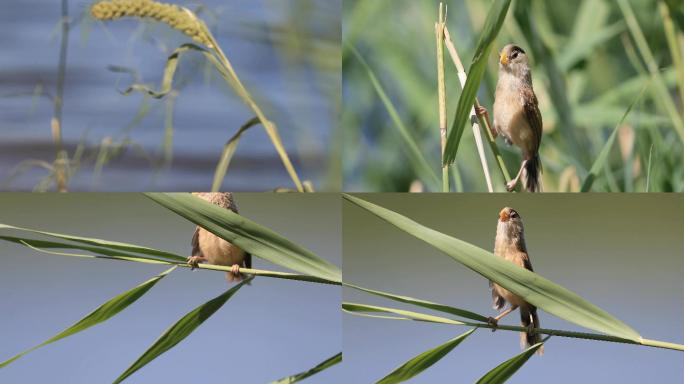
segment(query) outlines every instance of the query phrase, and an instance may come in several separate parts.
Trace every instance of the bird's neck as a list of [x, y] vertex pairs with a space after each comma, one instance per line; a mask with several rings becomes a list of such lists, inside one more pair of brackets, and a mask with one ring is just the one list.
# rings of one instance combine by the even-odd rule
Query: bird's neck
[[510, 223], [500, 222], [497, 228], [497, 234], [495, 242], [495, 253], [500, 254], [506, 250], [526, 252], [526, 248], [524, 236], [524, 231], [522, 227], [514, 225]]
[[532, 80], [531, 73], [528, 67], [523, 69], [518, 69], [517, 71], [509, 70], [502, 70], [499, 76], [500, 81], [505, 77], [505, 84], [509, 84], [510, 87], [517, 89], [521, 87], [527, 86], [532, 87]]

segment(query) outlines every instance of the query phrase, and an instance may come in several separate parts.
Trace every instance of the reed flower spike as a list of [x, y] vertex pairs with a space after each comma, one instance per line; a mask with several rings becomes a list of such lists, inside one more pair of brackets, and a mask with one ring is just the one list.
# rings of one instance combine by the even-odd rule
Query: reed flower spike
[[91, 8], [91, 14], [93, 18], [104, 21], [118, 19], [124, 17], [130, 17], [149, 18], [157, 21], [162, 22], [192, 38], [196, 42], [202, 44], [210, 48], [214, 48], [213, 40], [206, 26], [193, 12], [186, 8], [173, 4], [158, 2], [150, 0], [105, 0], [93, 4]]

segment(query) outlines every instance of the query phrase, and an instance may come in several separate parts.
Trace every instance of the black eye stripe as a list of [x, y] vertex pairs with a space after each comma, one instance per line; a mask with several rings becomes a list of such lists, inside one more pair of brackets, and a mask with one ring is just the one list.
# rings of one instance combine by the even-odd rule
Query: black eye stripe
[[515, 47], [512, 47], [512, 55], [515, 55], [519, 53], [525, 54], [525, 51], [521, 48], [517, 46], [513, 46]]

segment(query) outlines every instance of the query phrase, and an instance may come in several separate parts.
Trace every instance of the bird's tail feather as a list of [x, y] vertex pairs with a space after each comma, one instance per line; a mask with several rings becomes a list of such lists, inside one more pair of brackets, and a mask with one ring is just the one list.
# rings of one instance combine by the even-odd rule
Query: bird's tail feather
[[523, 179], [525, 182], [525, 187], [528, 192], [541, 192], [540, 179], [540, 175], [542, 171], [542, 166], [539, 154], [536, 154], [526, 162], [523, 175]]
[[[536, 307], [532, 306], [526, 307], [521, 305], [520, 309], [521, 321], [521, 326], [528, 328], [531, 324], [535, 330], [540, 328], [540, 324]], [[521, 348], [524, 349], [541, 341], [541, 335], [533, 330], [532, 332], [520, 332], [520, 338]], [[535, 352], [541, 356], [544, 351], [544, 347], [542, 346]]]

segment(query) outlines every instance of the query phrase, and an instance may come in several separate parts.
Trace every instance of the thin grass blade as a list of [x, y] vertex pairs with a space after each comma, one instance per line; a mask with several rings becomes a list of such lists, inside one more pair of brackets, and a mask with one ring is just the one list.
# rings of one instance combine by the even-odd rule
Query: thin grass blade
[[455, 325], [465, 325], [465, 323], [459, 321], [438, 316], [430, 315], [412, 311], [386, 307], [348, 302], [343, 302], [342, 307], [343, 311], [354, 314], [383, 313], [398, 315], [404, 317], [401, 319], [407, 319], [416, 321], [436, 323]]
[[590, 170], [581, 187], [581, 192], [589, 192], [594, 181], [601, 169], [603, 169], [606, 164], [608, 157], [617, 136], [618, 130], [625, 120], [634, 106], [642, 96], [647, 86], [644, 86], [641, 91], [629, 106], [616, 126], [601, 150], [598, 156], [594, 162]]
[[184, 316], [161, 335], [159, 339], [137, 360], [120, 376], [114, 382], [115, 384], [119, 383], [150, 362], [182, 341], [226, 303], [237, 291], [253, 278], [247, 278], [224, 293], [196, 308]]
[[210, 53], [210, 51], [195, 44], [188, 43], [182, 45], [173, 51], [167, 59], [164, 69], [161, 85], [159, 90], [155, 90], [144, 84], [138, 83], [133, 84], [121, 92], [122, 94], [127, 95], [135, 91], [145, 93], [155, 98], [159, 99], [164, 97], [172, 90], [174, 77], [181, 57], [186, 53], [192, 51], [198, 52], [204, 55], [217, 69], [221, 70], [221, 66], [215, 56]]
[[377, 382], [377, 384], [391, 384], [403, 382], [408, 380], [419, 374], [433, 365], [440, 360], [450, 352], [471, 334], [476, 330], [472, 329], [443, 344], [424, 352], [408, 361]]
[[[82, 249], [99, 253], [105, 253], [111, 255], [112, 251], [122, 251], [137, 254], [136, 256], [143, 257], [145, 255], [170, 261], [185, 262], [186, 258], [180, 256], [172, 253], [151, 248], [126, 243], [110, 241], [101, 239], [84, 237], [55, 233], [36, 230], [8, 225], [4, 224], [0, 224], [0, 230], [4, 229], [35, 234], [42, 235], [92, 246], [100, 247], [99, 252], [92, 248], [74, 245], [73, 248]], [[5, 236], [0, 238], [7, 240], [13, 237]], [[27, 241], [31, 239], [23, 239]]]
[[607, 312], [565, 288], [539, 275], [500, 258], [485, 250], [463, 241], [431, 229], [395, 212], [350, 195], [344, 194], [344, 199], [366, 210], [402, 230], [442, 251], [455, 260], [488, 279], [493, 281], [538, 307], [549, 313], [581, 326], [610, 335], [637, 341], [641, 340], [641, 336], [633, 329]]
[[381, 100], [407, 148], [407, 154], [417, 176], [430, 185], [430, 189], [437, 190], [440, 183], [438, 176], [423, 155], [419, 147], [411, 133], [404, 124], [399, 115], [396, 108], [389, 98], [374, 72], [355, 47], [347, 45], [349, 50], [363, 66], [376, 92]]
[[341, 362], [342, 360], [342, 352], [341, 352], [333, 356], [320, 363], [314, 367], [308, 370], [291, 376], [285, 377], [271, 383], [272, 384], [291, 384], [299, 382], [305, 379], [329, 368]]
[[0, 364], [0, 369], [15, 361], [25, 355], [41, 347], [85, 330], [91, 327], [106, 321], [121, 312], [140, 298], [163, 278], [175, 269], [175, 266], [167, 270], [135, 287], [132, 289], [118, 295], [103, 304], [74, 324], [68, 328], [42, 343], [16, 355]]
[[269, 229], [246, 218], [186, 193], [146, 193], [148, 197], [161, 205], [224, 239], [257, 256], [273, 263], [304, 274], [314, 276], [335, 282], [341, 282], [341, 270], [336, 266], [321, 258], [312, 252], [298, 245]]
[[478, 90], [486, 69], [487, 61], [495, 39], [499, 32], [506, 16], [510, 5], [510, 0], [496, 0], [492, 5], [488, 14], [481, 34], [479, 39], [473, 60], [469, 69], [467, 79], [462, 92], [458, 100], [455, 117], [448, 135], [443, 161], [443, 165], [452, 164], [455, 160], [461, 138]]
[[216, 168], [211, 190], [213, 192], [218, 192], [220, 189], [229, 166], [242, 134], [250, 128], [260, 123], [260, 121], [257, 117], [253, 117], [239, 128], [239, 129], [229, 140], [225, 145], [219, 162]]
[[380, 291], [370, 289], [346, 283], [343, 283], [344, 286], [348, 287], [374, 295], [390, 299], [391, 300], [414, 305], [438, 311], [447, 313], [469, 319], [479, 321], [486, 322], [488, 318], [479, 314], [466, 310], [432, 302], [418, 299], [406, 296], [402, 296]]

